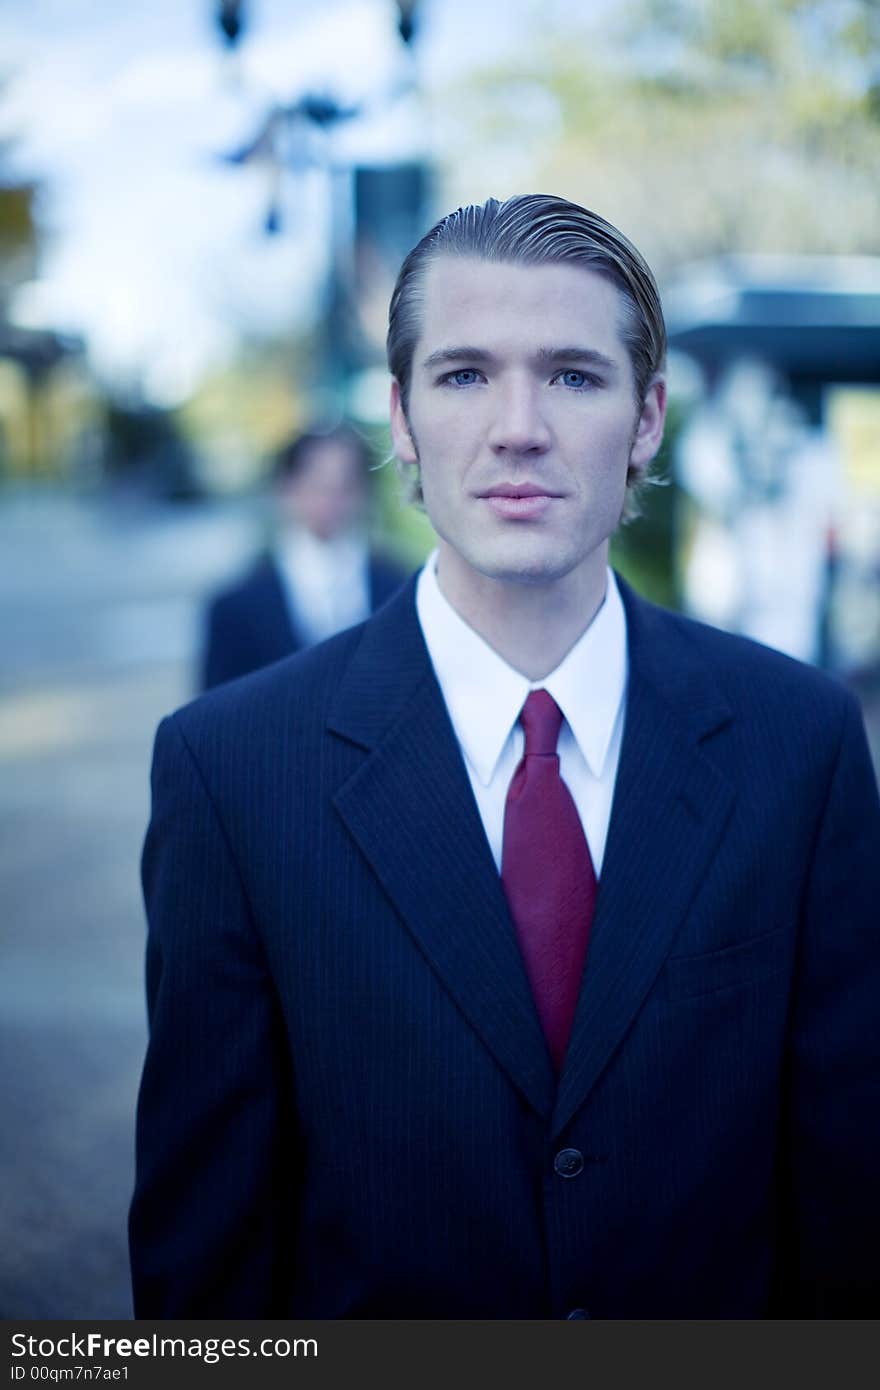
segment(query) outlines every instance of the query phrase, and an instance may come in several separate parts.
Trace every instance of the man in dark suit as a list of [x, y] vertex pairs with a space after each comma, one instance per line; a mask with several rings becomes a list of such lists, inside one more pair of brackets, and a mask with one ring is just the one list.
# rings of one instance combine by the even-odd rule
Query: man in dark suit
[[153, 766], [153, 815], [144, 851], [151, 1040], [142, 1083], [131, 1238], [136, 1310], [140, 1317], [728, 1318], [865, 1316], [877, 1312], [880, 810], [859, 709], [843, 687], [784, 656], [652, 607], [607, 569], [608, 540], [660, 445], [665, 408], [663, 319], [653, 279], [638, 251], [603, 219], [563, 200], [533, 196], [459, 210], [438, 224], [404, 262], [391, 306], [392, 428], [398, 459], [412, 470], [440, 540], [425, 569], [370, 621], [267, 671], [203, 698], [161, 724]]
[[377, 609], [401, 584], [406, 575], [390, 561], [369, 548], [362, 524], [366, 508], [369, 453], [362, 439], [350, 428], [338, 426], [329, 429], [311, 428], [288, 442], [278, 453], [274, 477], [279, 531], [272, 549], [258, 559], [248, 572], [214, 597], [207, 608], [200, 666], [200, 686], [204, 690], [259, 669], [360, 621]]

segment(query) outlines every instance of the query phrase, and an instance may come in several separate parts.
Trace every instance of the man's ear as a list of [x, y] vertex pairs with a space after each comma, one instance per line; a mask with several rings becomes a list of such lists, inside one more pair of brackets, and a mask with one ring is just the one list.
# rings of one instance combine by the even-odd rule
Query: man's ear
[[632, 443], [629, 464], [631, 469], [641, 473], [645, 472], [660, 448], [663, 437], [667, 400], [666, 384], [665, 377], [658, 373], [652, 380], [647, 390]]
[[390, 400], [390, 419], [392, 440], [395, 454], [402, 463], [413, 464], [418, 463], [418, 457], [403, 407], [400, 386], [396, 378], [392, 378]]

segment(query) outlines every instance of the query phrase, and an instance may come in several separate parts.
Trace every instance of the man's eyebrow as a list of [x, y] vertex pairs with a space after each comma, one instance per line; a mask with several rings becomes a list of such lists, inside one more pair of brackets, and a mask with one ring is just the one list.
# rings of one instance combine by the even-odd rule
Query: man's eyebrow
[[[539, 347], [535, 353], [536, 360], [543, 364], [574, 364], [598, 367], [610, 371], [618, 370], [619, 363], [596, 349], [580, 345], [557, 347]], [[426, 371], [440, 365], [464, 361], [484, 365], [492, 363], [495, 359], [494, 354], [483, 348], [465, 345], [439, 349], [426, 356], [421, 365]]]
[[542, 347], [537, 350], [536, 356], [540, 361], [553, 364], [570, 363], [576, 363], [604, 368], [610, 371], [618, 368], [619, 364], [615, 359], [611, 358], [597, 350], [585, 346], [574, 345], [556, 348]]
[[437, 350], [431, 353], [421, 364], [423, 368], [429, 369], [437, 365], [458, 361], [465, 359], [483, 364], [489, 363], [493, 360], [493, 355], [485, 349], [471, 346], [456, 346]]

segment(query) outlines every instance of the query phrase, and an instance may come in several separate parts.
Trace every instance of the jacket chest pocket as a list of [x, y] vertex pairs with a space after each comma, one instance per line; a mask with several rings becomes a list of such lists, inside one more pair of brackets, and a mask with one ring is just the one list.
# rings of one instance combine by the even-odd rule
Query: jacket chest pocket
[[670, 1000], [694, 998], [719, 991], [761, 982], [785, 970], [789, 960], [789, 934], [783, 927], [719, 950], [693, 955], [672, 956], [668, 958], [661, 977], [666, 998]]

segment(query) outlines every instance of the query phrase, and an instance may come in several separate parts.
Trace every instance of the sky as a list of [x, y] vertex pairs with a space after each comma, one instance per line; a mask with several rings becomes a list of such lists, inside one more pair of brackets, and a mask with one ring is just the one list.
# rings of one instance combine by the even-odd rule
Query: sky
[[[5, 0], [0, 7], [0, 140], [12, 139], [3, 175], [41, 182], [39, 216], [47, 236], [38, 279], [18, 290], [9, 315], [21, 325], [83, 334], [94, 369], [109, 385], [139, 385], [155, 403], [172, 405], [190, 393], [203, 373], [225, 363], [242, 333], [280, 332], [305, 323], [316, 310], [328, 232], [328, 182], [320, 161], [382, 163], [423, 155], [432, 141], [415, 97], [388, 98], [414, 78], [423, 91], [516, 50], [537, 14], [564, 16], [570, 8], [553, 0], [487, 0], [421, 0], [419, 40], [410, 54], [396, 35], [397, 7], [389, 0], [252, 0], [237, 63], [223, 49], [212, 0], [154, 0], [148, 5], [121, 6], [117, 0]], [[221, 157], [250, 141], [271, 101], [293, 102], [306, 90], [331, 92], [341, 102], [366, 103], [371, 114], [348, 125], [322, 151], [296, 146], [290, 156], [318, 158], [284, 180], [284, 232], [269, 238], [262, 228], [271, 193], [265, 168], [230, 166]]]

